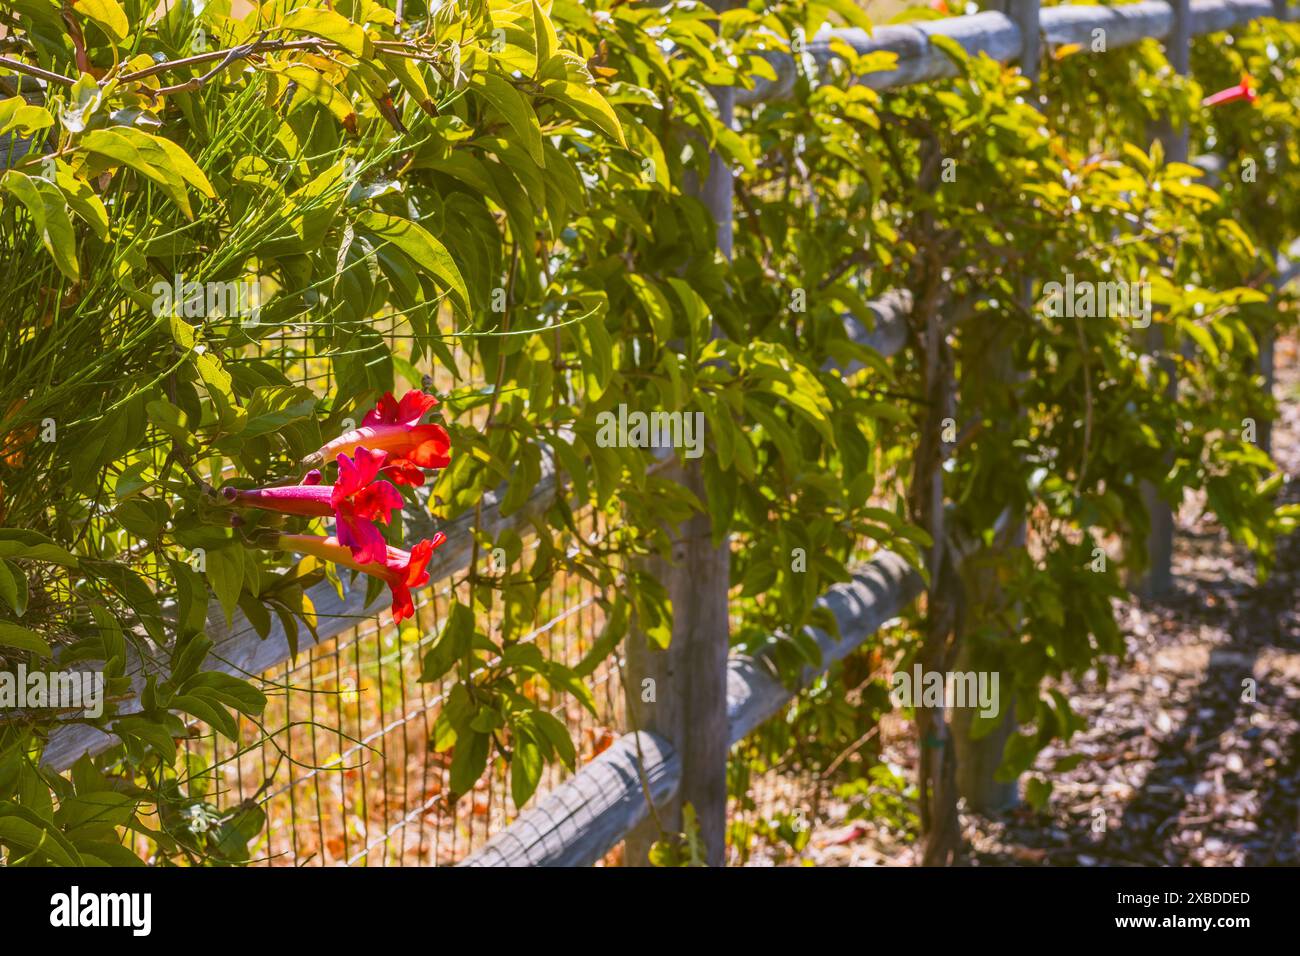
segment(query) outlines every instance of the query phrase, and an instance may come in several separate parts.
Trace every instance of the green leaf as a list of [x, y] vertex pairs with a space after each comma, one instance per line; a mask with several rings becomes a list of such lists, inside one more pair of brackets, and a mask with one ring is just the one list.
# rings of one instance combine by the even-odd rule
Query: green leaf
[[492, 73], [480, 74], [474, 87], [504, 118], [522, 143], [530, 156], [539, 167], [545, 167], [545, 161], [540, 124], [528, 100], [507, 79]]
[[544, 84], [543, 93], [564, 105], [577, 114], [589, 120], [599, 129], [617, 142], [621, 146], [628, 148], [622, 127], [613, 108], [601, 95], [592, 88], [564, 80], [555, 80]]
[[37, 532], [21, 529], [7, 529], [0, 529], [0, 558], [13, 558], [43, 561], [69, 567], [77, 567], [78, 558], [55, 544], [47, 537]]
[[206, 572], [209, 584], [222, 606], [228, 627], [233, 623], [233, 616], [243, 584], [243, 551], [241, 546], [234, 545], [208, 552], [206, 556]]
[[459, 795], [469, 792], [482, 774], [486, 766], [490, 750], [490, 735], [466, 729], [458, 735], [450, 769], [450, 787], [453, 794]]
[[187, 695], [178, 695], [172, 699], [170, 707], [193, 716], [207, 724], [231, 741], [236, 741], [238, 736], [238, 726], [235, 719], [219, 700], [213, 698], [209, 693], [197, 692]]
[[166, 640], [162, 609], [154, 592], [142, 577], [130, 567], [117, 562], [87, 559], [81, 563], [92, 574], [100, 578], [135, 611], [141, 623], [152, 638], [160, 643]]
[[357, 225], [394, 245], [435, 278], [446, 288], [463, 311], [469, 312], [469, 298], [464, 280], [455, 262], [445, 247], [421, 226], [406, 219], [373, 211], [364, 211], [357, 218]]
[[540, 781], [543, 768], [543, 760], [540, 750], [535, 742], [521, 735], [516, 738], [516, 742], [511, 756], [510, 769], [511, 795], [516, 808], [523, 807], [535, 792]]
[[429, 652], [425, 655], [419, 680], [423, 682], [432, 682], [440, 679], [469, 651], [474, 632], [475, 622], [473, 609], [456, 601], [452, 606], [442, 631]]
[[52, 657], [52, 650], [47, 642], [33, 631], [10, 622], [0, 621], [0, 646], [9, 647], [33, 653], [46, 658]]
[[130, 716], [116, 721], [112, 727], [114, 733], [124, 738], [133, 737], [147, 744], [163, 756], [170, 762], [176, 760], [177, 744], [165, 727], [153, 720], [139, 716]]
[[539, 710], [533, 716], [534, 722], [551, 743], [564, 766], [573, 771], [576, 766], [576, 748], [565, 725], [555, 716], [547, 712]]
[[15, 616], [22, 617], [25, 612], [29, 597], [29, 593], [26, 575], [18, 568], [0, 559], [0, 597], [14, 612]]
[[534, 33], [536, 48], [537, 74], [540, 76], [545, 65], [558, 50], [558, 41], [555, 29], [550, 19], [537, 0], [532, 0], [532, 10]]
[[70, 280], [77, 281], [80, 275], [76, 254], [75, 235], [64, 196], [56, 186], [43, 179], [34, 178], [11, 168], [0, 179], [0, 190], [13, 196], [23, 204], [31, 216], [42, 243], [61, 272]]
[[267, 701], [266, 696], [247, 681], [235, 676], [218, 671], [206, 671], [197, 674], [187, 680], [181, 689], [182, 693], [188, 695], [200, 695], [217, 701], [247, 716], [258, 716], [264, 712]]
[[673, 336], [673, 312], [668, 299], [659, 286], [639, 274], [633, 273], [625, 277], [649, 317], [655, 337], [660, 346], [668, 345]]
[[576, 698], [580, 704], [594, 716], [597, 715], [595, 698], [587, 684], [571, 669], [556, 662], [550, 662], [542, 673], [550, 685], [558, 689], [565, 689]]
[[89, 841], [78, 840], [73, 844], [80, 855], [83, 865], [90, 866], [119, 867], [143, 867], [148, 865], [129, 848], [120, 844], [102, 840]]
[[278, 431], [290, 423], [311, 418], [315, 413], [316, 399], [306, 399], [282, 409], [261, 414], [249, 419], [240, 434], [245, 440]]
[[37, 851], [59, 866], [80, 866], [82, 862], [79, 855], [73, 846], [51, 821], [44, 819], [30, 809], [9, 801], [2, 801], [0, 805], [0, 841], [25, 851]]
[[131, 795], [113, 790], [99, 790], [62, 799], [53, 820], [71, 837], [75, 835], [72, 830], [102, 827], [110, 829], [126, 825], [135, 814], [136, 801]]
[[329, 40], [359, 58], [367, 55], [367, 37], [362, 27], [349, 21], [339, 14], [328, 10], [308, 8], [300, 8], [289, 13], [281, 23], [282, 27], [293, 32], [303, 33]]
[[73, 6], [76, 11], [99, 26], [112, 41], [120, 42], [126, 38], [130, 31], [128, 20], [121, 6], [114, 0], [74, 0]]

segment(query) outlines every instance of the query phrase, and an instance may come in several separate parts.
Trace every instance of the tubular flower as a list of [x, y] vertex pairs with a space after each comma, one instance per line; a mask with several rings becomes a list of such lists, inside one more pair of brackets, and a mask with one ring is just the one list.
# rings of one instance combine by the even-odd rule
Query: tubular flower
[[1257, 98], [1257, 93], [1253, 86], [1253, 81], [1249, 74], [1243, 74], [1240, 83], [1204, 98], [1202, 102], [1202, 107], [1211, 107], [1235, 101], [1244, 100], [1249, 103], [1254, 103]]
[[248, 490], [227, 487], [221, 492], [226, 499], [238, 505], [289, 514], [318, 517], [331, 517], [335, 519], [339, 541], [351, 549], [351, 553], [358, 562], [379, 562], [384, 559], [386, 542], [374, 523], [376, 519], [388, 524], [392, 510], [402, 506], [402, 498], [396, 488], [386, 480], [375, 480], [385, 461], [385, 452], [374, 453], [363, 447], [357, 449], [355, 460], [343, 454], [338, 455], [339, 482], [332, 486], [313, 483]]
[[339, 473], [337, 483], [331, 488], [330, 503], [336, 518], [337, 535], [340, 543], [350, 547], [354, 558], [361, 563], [384, 561], [387, 543], [372, 521], [378, 516], [387, 525], [392, 509], [400, 509], [403, 502], [400, 494], [390, 482], [376, 479], [386, 457], [384, 452], [373, 453], [365, 447], [356, 448], [355, 460], [344, 454], [338, 454]]
[[419, 541], [409, 552], [387, 546], [383, 562], [360, 562], [355, 559], [351, 550], [336, 538], [307, 535], [279, 535], [275, 547], [311, 555], [384, 580], [389, 586], [393, 599], [391, 608], [395, 624], [415, 614], [410, 589], [425, 584], [429, 579], [427, 568], [432, 552], [447, 540], [446, 535], [438, 531], [432, 538]]
[[410, 391], [398, 402], [391, 393], [385, 393], [374, 409], [367, 413], [361, 426], [333, 440], [305, 459], [303, 465], [315, 468], [338, 453], [353, 454], [360, 447], [388, 452], [384, 476], [399, 484], [420, 485], [424, 477], [420, 469], [445, 468], [449, 463], [450, 437], [442, 426], [434, 424], [419, 424], [419, 419], [430, 409], [437, 405], [436, 398], [421, 391]]

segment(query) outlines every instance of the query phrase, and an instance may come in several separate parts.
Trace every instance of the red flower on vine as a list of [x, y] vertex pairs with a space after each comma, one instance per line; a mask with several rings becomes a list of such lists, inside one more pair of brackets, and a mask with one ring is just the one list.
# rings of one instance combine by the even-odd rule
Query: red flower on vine
[[1254, 103], [1258, 97], [1253, 85], [1253, 80], [1249, 74], [1243, 74], [1241, 81], [1236, 85], [1220, 91], [1203, 99], [1202, 106], [1209, 107], [1217, 106], [1226, 103], [1243, 100], [1249, 103]]
[[419, 424], [420, 418], [438, 403], [436, 398], [421, 391], [409, 391], [398, 402], [391, 393], [385, 393], [374, 409], [367, 413], [361, 426], [328, 443], [304, 461], [309, 465], [319, 465], [337, 453], [355, 453], [359, 447], [385, 451], [388, 455], [383, 471], [385, 477], [396, 483], [417, 486], [424, 482], [423, 469], [445, 468], [449, 463], [450, 437], [442, 426], [435, 424]]
[[387, 543], [372, 521], [377, 517], [387, 525], [393, 509], [401, 509], [403, 502], [401, 495], [390, 482], [376, 479], [386, 457], [385, 451], [373, 452], [364, 447], [356, 448], [355, 458], [351, 459], [343, 453], [338, 456], [339, 471], [338, 482], [331, 488], [330, 503], [335, 515], [338, 538], [341, 544], [349, 546], [355, 559], [364, 563], [384, 560]]
[[445, 533], [437, 532], [432, 538], [419, 541], [409, 552], [393, 547], [387, 547], [382, 561], [366, 562], [358, 561], [350, 548], [340, 542], [337, 538], [308, 535], [279, 535], [276, 546], [282, 549], [312, 555], [384, 580], [389, 586], [392, 596], [392, 613], [395, 624], [413, 615], [415, 611], [410, 589], [425, 584], [429, 579], [427, 567], [433, 551], [447, 541]]
[[389, 523], [392, 510], [401, 508], [403, 501], [397, 489], [388, 481], [376, 479], [385, 462], [386, 454], [362, 447], [357, 449], [355, 459], [339, 453], [339, 481], [334, 485], [321, 485], [319, 472], [309, 472], [302, 484], [258, 489], [224, 488], [223, 494], [226, 499], [240, 505], [288, 514], [335, 518], [339, 543], [348, 547], [352, 556], [359, 562], [383, 562], [388, 546], [374, 522]]

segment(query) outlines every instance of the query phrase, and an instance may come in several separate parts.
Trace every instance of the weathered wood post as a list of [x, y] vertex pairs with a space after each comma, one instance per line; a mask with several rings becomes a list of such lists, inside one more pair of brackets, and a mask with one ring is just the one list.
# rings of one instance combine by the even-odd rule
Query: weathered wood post
[[[956, 759], [956, 789], [969, 808], [981, 812], [998, 811], [1015, 805], [1019, 798], [1017, 781], [999, 782], [994, 775], [1001, 762], [1006, 742], [1016, 730], [1014, 710], [1005, 698], [1001, 703], [1004, 710], [1002, 722], [992, 731], [977, 739], [972, 738], [976, 711], [972, 709], [954, 709], [951, 719]], [[1039, 78], [1041, 55], [1040, 0], [1005, 0], [1003, 10], [1016, 24], [1020, 34], [1021, 48], [1019, 59], [1021, 71], [1036, 86]], [[967, 606], [970, 624], [982, 608], [996, 608], [1001, 599], [995, 567], [977, 567], [964, 579], [971, 592]], [[996, 340], [987, 353], [988, 365], [969, 376], [963, 373], [963, 381], [977, 380], [981, 375], [1003, 378], [1014, 375], [1008, 346]], [[961, 642], [954, 667], [959, 671], [975, 670], [979, 664], [970, 640]], [[1003, 546], [1013, 548], [1024, 547], [1026, 523], [1019, 514], [1010, 516], [1013, 526]], [[1022, 301], [1032, 308], [1032, 282], [1027, 279], [1022, 290]], [[1007, 686], [1007, 675], [1001, 675], [1000, 686]]]
[[[1272, 397], [1276, 380], [1275, 373], [1275, 337], [1274, 329], [1262, 330], [1257, 336], [1258, 366], [1266, 396]], [[1275, 307], [1279, 296], [1292, 272], [1291, 263], [1288, 256], [1283, 254], [1280, 250], [1274, 250], [1270, 258], [1274, 265], [1276, 286], [1270, 302]], [[1272, 455], [1272, 419], [1268, 418], [1258, 424], [1256, 435], [1259, 447], [1266, 453]]]
[[[1141, 490], [1150, 521], [1146, 544], [1149, 566], [1146, 576], [1137, 583], [1135, 590], [1146, 597], [1155, 597], [1167, 593], [1173, 588], [1172, 563], [1175, 514], [1173, 508], [1161, 498], [1155, 485], [1144, 481]], [[1170, 0], [1174, 21], [1164, 45], [1173, 70], [1182, 75], [1189, 73], [1191, 28], [1190, 0]], [[1171, 117], [1165, 117], [1157, 124], [1153, 138], [1161, 141], [1167, 162], [1186, 162], [1188, 157], [1188, 132], [1186, 128], [1176, 128]], [[1153, 353], [1161, 354], [1160, 367], [1168, 377], [1168, 394], [1171, 400], [1175, 398], [1177, 389], [1176, 368], [1172, 358], [1165, 351], [1175, 343], [1167, 339], [1164, 328], [1153, 324], [1146, 332], [1146, 346]]]
[[[682, 782], [675, 796], [629, 835], [624, 846], [624, 865], [647, 865], [650, 847], [662, 834], [682, 832], [684, 805], [692, 806], [709, 866], [721, 866], [725, 863], [726, 775], [729, 746], [726, 704], [727, 657], [729, 649], [728, 596], [730, 569], [728, 542], [714, 547], [702, 469], [698, 460], [687, 464], [675, 463], [663, 476], [688, 488], [706, 505], [706, 512], [694, 515], [673, 531], [672, 563], [651, 560], [649, 570], [665, 584], [673, 611], [672, 640], [666, 651], [655, 648], [634, 626], [627, 640], [627, 704], [634, 729], [654, 732], [670, 742], [681, 760]], [[697, 193], [716, 221], [718, 250], [730, 260], [732, 253], [732, 172], [716, 150], [710, 154], [710, 173]], [[731, 89], [713, 89], [722, 122], [732, 125], [734, 100]], [[715, 0], [714, 9], [722, 9], [726, 3]]]

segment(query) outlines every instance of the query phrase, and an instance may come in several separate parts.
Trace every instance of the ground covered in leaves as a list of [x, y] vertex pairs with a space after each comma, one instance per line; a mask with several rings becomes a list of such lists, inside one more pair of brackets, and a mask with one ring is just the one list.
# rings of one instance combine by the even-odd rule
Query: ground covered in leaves
[[[1105, 687], [1094, 677], [1064, 687], [1087, 726], [1068, 743], [1041, 753], [1033, 775], [1053, 784], [1050, 796], [1040, 810], [1025, 806], [995, 817], [963, 816], [970, 865], [1300, 865], [1300, 534], [1279, 543], [1276, 570], [1262, 585], [1256, 579], [1254, 562], [1195, 501], [1182, 508], [1175, 560], [1178, 593], [1158, 601], [1130, 601], [1117, 608], [1129, 648], [1129, 660], [1114, 668]], [[909, 865], [918, 850], [910, 835], [870, 819], [846, 822], [847, 806], [832, 807], [812, 833], [801, 862], [825, 865]], [[1295, 339], [1277, 345], [1279, 419], [1273, 431], [1273, 454], [1287, 475], [1282, 500], [1300, 503], [1300, 366]], [[915, 777], [909, 728], [901, 727], [884, 751], [911, 780]]]

